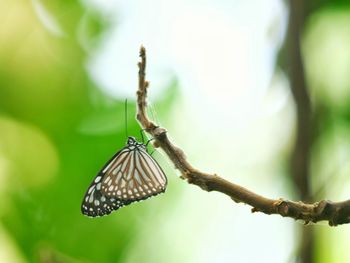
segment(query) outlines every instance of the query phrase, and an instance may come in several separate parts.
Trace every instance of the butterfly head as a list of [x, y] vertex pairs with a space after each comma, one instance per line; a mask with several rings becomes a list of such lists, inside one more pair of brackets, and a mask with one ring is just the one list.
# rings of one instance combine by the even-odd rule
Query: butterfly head
[[127, 146], [130, 148], [128, 149], [141, 148], [145, 149], [145, 145], [144, 144], [137, 141], [134, 137], [130, 136], [128, 137]]
[[134, 137], [130, 136], [128, 138], [127, 144], [130, 146], [136, 145], [138, 143]]

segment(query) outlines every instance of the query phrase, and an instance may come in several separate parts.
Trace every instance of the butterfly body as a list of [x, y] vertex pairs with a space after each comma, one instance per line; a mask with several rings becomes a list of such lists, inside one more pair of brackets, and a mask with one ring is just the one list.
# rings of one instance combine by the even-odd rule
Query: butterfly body
[[134, 137], [128, 137], [127, 145], [118, 152], [108, 161], [97, 175], [85, 194], [81, 208], [84, 215], [93, 217], [106, 215], [119, 208], [136, 201], [140, 201], [164, 192], [167, 185], [167, 179], [163, 171], [156, 161], [148, 153], [145, 145], [136, 141]]

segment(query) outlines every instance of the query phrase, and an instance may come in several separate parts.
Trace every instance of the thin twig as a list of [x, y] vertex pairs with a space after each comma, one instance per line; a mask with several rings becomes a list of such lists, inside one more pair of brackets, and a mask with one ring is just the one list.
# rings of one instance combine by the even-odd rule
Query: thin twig
[[199, 186], [202, 189], [209, 192], [214, 191], [220, 192], [228, 196], [237, 203], [241, 202], [252, 206], [252, 212], [261, 212], [267, 214], [278, 214], [284, 217], [289, 217], [298, 220], [304, 220], [305, 224], [324, 220], [328, 222], [331, 227], [336, 225], [350, 223], [350, 200], [339, 202], [335, 202], [324, 200], [310, 204], [305, 203], [300, 201], [298, 202], [281, 199], [270, 199], [259, 195], [245, 188], [230, 182], [222, 178], [215, 174], [210, 174], [202, 172], [195, 168], [187, 161], [183, 151], [172, 143], [169, 139], [165, 128], [159, 127], [149, 120], [146, 111], [147, 90], [149, 85], [145, 78], [146, 60], [146, 50], [141, 46], [140, 53], [141, 60], [138, 64], [139, 70], [139, 85], [137, 93], [137, 119], [142, 127], [154, 138], [156, 143], [168, 156], [175, 166], [182, 174], [181, 178], [192, 184]]

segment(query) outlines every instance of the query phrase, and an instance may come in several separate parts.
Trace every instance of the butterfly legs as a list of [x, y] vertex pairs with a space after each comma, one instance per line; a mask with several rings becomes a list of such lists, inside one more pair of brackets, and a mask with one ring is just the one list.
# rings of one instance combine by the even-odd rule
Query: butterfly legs
[[[155, 138], [148, 139], [148, 140], [145, 144], [144, 136], [143, 134], [146, 129], [141, 129], [140, 131], [142, 142], [145, 146], [148, 153], [148, 146], [151, 141], [155, 140]], [[150, 154], [151, 155], [155, 152], [154, 148]]]
[[143, 134], [146, 129], [141, 129], [140, 132], [141, 137], [142, 141], [143, 145], [144, 143], [144, 135]]
[[142, 141], [142, 145], [143, 144], [147, 147], [149, 143], [153, 140], [154, 140], [154, 138], [148, 139], [149, 140], [145, 143], [144, 135], [143, 134], [146, 129], [141, 129], [140, 132], [141, 137]]

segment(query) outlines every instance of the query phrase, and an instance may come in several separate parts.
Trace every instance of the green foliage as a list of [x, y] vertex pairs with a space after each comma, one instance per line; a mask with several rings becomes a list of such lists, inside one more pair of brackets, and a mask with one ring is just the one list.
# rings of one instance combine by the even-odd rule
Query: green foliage
[[[0, 233], [4, 229], [15, 243], [19, 253], [27, 262], [57, 262], [53, 259], [65, 262], [116, 262], [121, 261], [133, 240], [137, 238], [137, 232], [147, 219], [147, 213], [155, 206], [159, 214], [170, 195], [162, 195], [149, 202], [140, 203], [120, 210], [117, 215], [94, 219], [85, 217], [79, 212], [82, 198], [89, 184], [103, 164], [119, 149], [125, 145], [124, 99], [116, 100], [109, 98], [92, 83], [84, 69], [87, 54], [76, 36], [83, 18], [86, 36], [91, 48], [96, 42], [108, 23], [95, 12], [85, 10], [80, 3], [72, 1], [45, 1], [45, 7], [62, 27], [63, 37], [56, 36], [47, 31], [37, 19], [30, 5], [21, 1], [6, 1], [0, 5], [3, 22], [0, 26], [0, 37], [7, 40], [0, 42], [0, 203]], [[129, 134], [139, 137], [139, 127], [135, 120], [135, 102], [129, 102]], [[175, 98], [171, 87], [166, 96], [167, 105], [160, 102], [160, 108], [163, 113]], [[11, 15], [3, 15], [11, 9]]]

